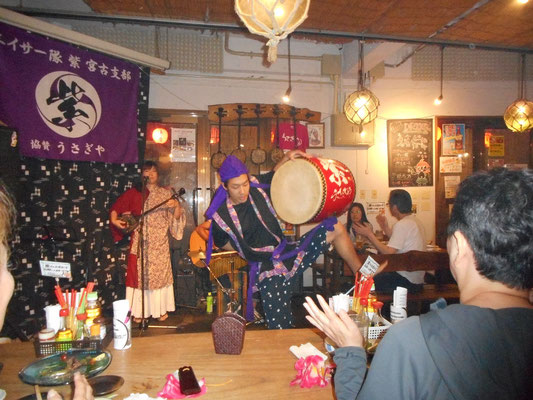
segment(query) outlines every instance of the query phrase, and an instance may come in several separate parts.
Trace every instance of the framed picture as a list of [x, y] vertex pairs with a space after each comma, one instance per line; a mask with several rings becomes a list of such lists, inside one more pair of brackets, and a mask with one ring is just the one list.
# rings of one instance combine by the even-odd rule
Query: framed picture
[[324, 123], [316, 123], [312, 124], [307, 124], [308, 133], [309, 141], [309, 148], [325, 148], [325, 140]]

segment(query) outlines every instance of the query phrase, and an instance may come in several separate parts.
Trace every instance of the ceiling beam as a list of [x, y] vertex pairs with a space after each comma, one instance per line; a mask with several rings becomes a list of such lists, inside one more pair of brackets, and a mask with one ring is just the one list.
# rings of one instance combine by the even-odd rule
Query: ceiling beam
[[[91, 21], [131, 24], [163, 26], [169, 26], [190, 29], [205, 29], [226, 31], [236, 31], [249, 33], [246, 27], [236, 24], [218, 23], [148, 17], [132, 16], [115, 16], [102, 14], [53, 11], [37, 9], [21, 8], [12, 8], [18, 12], [28, 15], [45, 18], [67, 19]], [[500, 51], [529, 54], [533, 54], [533, 48], [509, 46], [501, 44], [492, 44], [445, 40], [434, 38], [419, 38], [393, 35], [373, 34], [366, 32], [350, 32], [310, 29], [300, 29], [295, 30], [293, 34], [320, 37], [362, 40], [371, 40], [412, 44], [423, 44], [450, 47], [471, 48], [469, 49]]]

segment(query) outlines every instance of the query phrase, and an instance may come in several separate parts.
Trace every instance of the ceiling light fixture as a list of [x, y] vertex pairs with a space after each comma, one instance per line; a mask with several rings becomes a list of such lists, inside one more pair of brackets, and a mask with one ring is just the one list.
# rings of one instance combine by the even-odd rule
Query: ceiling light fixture
[[443, 97], [443, 60], [444, 50], [444, 46], [441, 46], [440, 69], [440, 96], [438, 97], [434, 100], [434, 105], [439, 105], [442, 103]]
[[280, 41], [285, 38], [291, 33], [307, 18], [310, 0], [235, 0], [235, 11], [241, 20], [251, 33], [260, 35], [269, 39], [267, 43], [268, 49], [267, 61], [271, 63], [275, 62], [277, 58], [277, 46]]
[[284, 103], [289, 103], [290, 99], [290, 95], [292, 90], [291, 73], [291, 56], [290, 39], [290, 35], [288, 38], [288, 83], [289, 85], [282, 99]]
[[506, 109], [503, 117], [506, 125], [512, 132], [525, 132], [533, 128], [533, 102], [526, 100], [525, 61], [525, 54], [521, 54], [520, 73], [519, 98], [510, 105]]
[[378, 113], [379, 100], [369, 89], [364, 88], [363, 69], [363, 46], [364, 42], [360, 39], [359, 44], [359, 68], [358, 89], [347, 98], [344, 104], [344, 112], [347, 119], [354, 124], [362, 125], [370, 122], [376, 118]]

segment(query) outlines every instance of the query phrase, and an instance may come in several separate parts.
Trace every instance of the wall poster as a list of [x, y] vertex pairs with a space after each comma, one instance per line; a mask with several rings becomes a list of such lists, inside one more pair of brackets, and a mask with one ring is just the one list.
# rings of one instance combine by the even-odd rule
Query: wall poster
[[442, 155], [447, 156], [451, 155], [455, 155], [464, 153], [465, 143], [465, 124], [442, 124], [442, 147]]
[[389, 181], [389, 187], [429, 186], [433, 186], [433, 155], [432, 151], [433, 129], [433, 119], [406, 119], [404, 120], [387, 120]]
[[172, 153], [172, 162], [196, 162], [196, 130], [193, 128], [174, 128], [174, 126], [171, 130], [172, 141], [172, 145], [171, 149]]

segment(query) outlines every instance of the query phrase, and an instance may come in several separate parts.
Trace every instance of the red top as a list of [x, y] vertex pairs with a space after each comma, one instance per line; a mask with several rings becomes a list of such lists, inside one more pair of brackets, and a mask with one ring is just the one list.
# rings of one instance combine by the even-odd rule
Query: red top
[[[141, 193], [135, 188], [131, 188], [122, 194], [116, 201], [111, 208], [110, 211], [115, 211], [119, 216], [126, 212], [130, 212], [132, 215], [137, 216], [141, 215], [142, 209], [142, 198]], [[111, 232], [112, 230], [113, 240], [116, 242], [120, 241], [124, 236], [124, 233], [115, 226], [110, 222]], [[147, 197], [149, 193], [147, 188], [145, 197]]]

